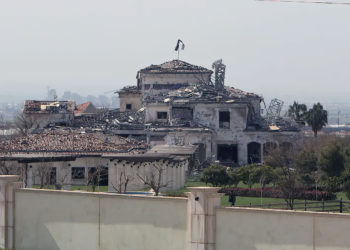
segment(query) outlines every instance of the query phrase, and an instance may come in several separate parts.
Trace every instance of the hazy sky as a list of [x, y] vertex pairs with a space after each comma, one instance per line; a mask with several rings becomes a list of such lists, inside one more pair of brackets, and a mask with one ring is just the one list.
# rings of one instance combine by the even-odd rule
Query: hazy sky
[[213, 61], [222, 58], [227, 67], [226, 83], [235, 87], [269, 96], [302, 100], [307, 98], [313, 100], [324, 100], [329, 96], [334, 99], [345, 100], [350, 96], [350, 5], [335, 5], [265, 2], [250, 0], [179, 0], [175, 1], [157, 0], [92, 0], [0, 0], [0, 100], [7, 100], [36, 98], [45, 95], [47, 87], [56, 88], [60, 96], [66, 89], [84, 94], [99, 94], [120, 88], [124, 85], [135, 84], [136, 71], [151, 64], [158, 64], [177, 57], [174, 47], [179, 37], [187, 44], [179, 59], [210, 68]]

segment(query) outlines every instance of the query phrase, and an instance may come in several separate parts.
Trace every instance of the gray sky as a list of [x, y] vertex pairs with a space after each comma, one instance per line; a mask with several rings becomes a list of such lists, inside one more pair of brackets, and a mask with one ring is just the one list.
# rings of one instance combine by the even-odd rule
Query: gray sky
[[10, 0], [0, 0], [0, 101], [35, 98], [45, 95], [48, 86], [57, 89], [60, 96], [64, 90], [78, 91], [81, 95], [100, 94], [134, 83], [137, 70], [151, 64], [157, 64], [176, 58], [175, 45], [178, 38], [182, 39], [186, 45], [180, 59], [209, 68], [214, 60], [221, 58], [227, 66], [226, 83], [235, 87], [261, 94], [267, 97], [275, 96], [284, 99], [307, 100], [311, 101], [324, 100], [329, 96], [335, 100], [347, 100], [350, 93], [350, 31], [350, 6], [335, 5], [265, 2], [249, 0], [218, 1], [208, 0], [179, 0], [175, 1], [157, 0], [129, 0], [125, 1], [113, 0]]

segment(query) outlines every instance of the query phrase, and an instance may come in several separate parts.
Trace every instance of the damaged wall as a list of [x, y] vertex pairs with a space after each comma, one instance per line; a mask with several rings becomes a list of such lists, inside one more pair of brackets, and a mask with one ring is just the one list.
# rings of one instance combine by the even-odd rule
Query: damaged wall
[[166, 93], [170, 90], [174, 90], [183, 87], [188, 86], [192, 86], [201, 83], [205, 82], [209, 82], [210, 78], [210, 73], [196, 74], [183, 74], [179, 73], [173, 74], [153, 74], [141, 73], [140, 76], [140, 81], [142, 89], [143, 96], [152, 95], [157, 95], [161, 93]]
[[[169, 117], [170, 119], [169, 112], [169, 108], [168, 103], [150, 103], [152, 104], [147, 104], [146, 107], [145, 122], [155, 122], [159, 121], [164, 122], [168, 122]], [[166, 112], [167, 114], [167, 118], [165, 119], [158, 119], [158, 112], [162, 112], [160, 113]]]
[[[119, 92], [120, 106], [120, 110], [121, 112], [130, 111], [138, 111], [142, 106], [141, 93], [135, 93]], [[132, 106], [129, 106], [130, 105]]]
[[236, 132], [238, 131], [242, 131], [246, 129], [247, 119], [247, 115], [248, 109], [246, 105], [242, 104], [228, 104], [218, 103], [208, 104], [202, 103], [204, 104], [196, 104], [194, 111], [194, 118], [198, 123], [203, 125], [207, 127], [213, 128], [216, 130], [221, 130], [219, 124], [219, 115], [220, 111], [226, 111], [230, 112], [230, 123], [228, 129]]
[[[101, 174], [101, 181], [106, 180], [106, 186], [108, 183], [108, 192], [116, 192], [115, 188], [119, 182], [121, 173], [126, 174], [130, 179], [127, 190], [130, 191], [139, 191], [147, 188], [138, 177], [138, 174], [143, 177], [149, 175], [150, 171], [154, 171], [153, 165], [158, 164], [163, 167], [162, 183], [168, 183], [168, 186], [162, 189], [162, 191], [178, 189], [183, 187], [186, 181], [186, 176], [189, 166], [188, 160], [177, 161], [163, 160], [158, 160], [158, 158], [151, 160], [142, 160], [139, 162], [128, 160], [120, 160], [112, 158], [90, 157], [81, 157], [76, 159], [73, 161], [67, 161], [37, 162], [27, 163], [27, 187], [30, 188], [34, 185], [40, 185], [40, 170], [42, 174], [43, 168], [53, 168], [55, 175], [50, 185], [61, 184], [64, 190], [70, 190], [72, 185], [86, 185], [90, 168], [103, 167], [109, 170], [106, 174]], [[75, 168], [83, 169], [83, 178], [72, 175], [72, 168], [74, 173]], [[15, 160], [7, 163], [10, 164], [16, 164]]]

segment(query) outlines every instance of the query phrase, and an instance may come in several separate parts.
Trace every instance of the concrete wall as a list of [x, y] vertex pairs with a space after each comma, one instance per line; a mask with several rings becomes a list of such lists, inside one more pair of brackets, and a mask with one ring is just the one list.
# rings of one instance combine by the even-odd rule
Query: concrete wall
[[[167, 122], [169, 119], [169, 115], [170, 115], [168, 103], [158, 103], [156, 104], [147, 104], [146, 109], [145, 120], [146, 124], [148, 122], [160, 121], [163, 122]], [[157, 112], [167, 112], [167, 119], [158, 119], [157, 114]]]
[[[194, 113], [194, 119], [199, 123], [211, 128], [218, 130], [240, 132], [246, 129], [248, 109], [248, 106], [244, 104], [231, 104], [216, 103], [212, 104], [199, 104], [195, 106]], [[230, 129], [219, 129], [219, 111], [230, 111]]]
[[[120, 110], [121, 112], [130, 111], [137, 111], [142, 108], [141, 95], [141, 93], [119, 93], [120, 106]], [[130, 110], [126, 110], [126, 104], [130, 104], [132, 105], [132, 109]]]
[[152, 197], [130, 196], [111, 194], [57, 191], [21, 189], [15, 192], [15, 246], [16, 250], [26, 249], [49, 250], [68, 249], [82, 250], [97, 249], [110, 249], [127, 250], [131, 249], [144, 250], [172, 250], [187, 249], [187, 199], [181, 198], [172, 198]]
[[[143, 96], [144, 97], [148, 95], [156, 95], [160, 93], [165, 93], [175, 89], [155, 89], [153, 85], [162, 84], [187, 84], [191, 86], [194, 85], [205, 82], [209, 82], [210, 78], [210, 73], [194, 74], [182, 74], [178, 73], [174, 74], [153, 74], [141, 73], [140, 78]], [[145, 85], [151, 85], [147, 90], [145, 87]]]
[[350, 243], [349, 230], [350, 232], [350, 215], [346, 214], [334, 214], [303, 212], [287, 211], [252, 209], [241, 208], [219, 208], [216, 214], [217, 219], [216, 224], [216, 250], [225, 250], [229, 249], [236, 250], [324, 250], [340, 250], [349, 249]]
[[139, 191], [148, 188], [138, 177], [138, 175], [144, 178], [150, 178], [153, 173], [155, 177], [158, 180], [159, 173], [155, 167], [159, 167], [163, 169], [162, 170], [161, 183], [167, 184], [167, 187], [162, 188], [161, 191], [162, 192], [169, 190], [174, 190], [179, 189], [183, 187], [186, 181], [186, 173], [188, 170], [188, 161], [177, 162], [161, 161], [148, 161], [136, 163], [127, 161], [121, 161], [115, 160], [109, 164], [109, 179], [108, 192], [116, 192], [115, 188], [120, 184], [120, 176], [129, 176], [130, 181], [127, 187], [127, 191]]
[[64, 113], [26, 113], [25, 116], [33, 123], [32, 128], [42, 128], [47, 126], [48, 124], [53, 123], [63, 122], [64, 123], [69, 124], [74, 120], [74, 116], [73, 112], [66, 112]]
[[23, 189], [14, 190], [14, 185], [17, 178], [6, 176], [0, 176], [1, 181], [5, 188], [1, 188], [0, 193], [3, 200], [0, 207], [8, 213], [0, 213], [0, 221], [3, 221], [3, 231], [5, 235], [0, 235], [0, 242], [4, 247], [19, 249], [55, 250], [60, 249], [125, 249], [156, 250], [160, 249], [175, 250], [229, 250], [342, 250], [349, 249], [350, 243], [350, 214], [302, 212], [241, 208], [220, 208], [221, 194], [216, 193], [220, 188], [200, 187], [189, 188], [188, 198], [175, 198], [119, 195], [113, 194]]

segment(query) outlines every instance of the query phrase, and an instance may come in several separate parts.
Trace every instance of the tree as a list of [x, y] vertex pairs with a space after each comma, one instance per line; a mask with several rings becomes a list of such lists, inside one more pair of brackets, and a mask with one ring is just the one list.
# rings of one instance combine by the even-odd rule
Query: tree
[[227, 183], [234, 186], [237, 187], [240, 181], [241, 180], [237, 170], [235, 170], [231, 169], [233, 170], [228, 171], [229, 179], [229, 183]]
[[165, 163], [161, 162], [158, 162], [147, 165], [150, 167], [149, 172], [144, 176], [139, 175], [141, 174], [137, 174], [138, 178], [143, 182], [143, 184], [154, 190], [155, 196], [158, 196], [160, 192], [161, 188], [167, 187], [170, 183], [171, 182], [164, 182], [162, 181], [163, 175], [165, 169], [163, 165]]
[[46, 163], [42, 162], [43, 163], [39, 163], [36, 167], [35, 176], [39, 178], [39, 182], [40, 184], [39, 188], [41, 189], [45, 187], [45, 186], [50, 184], [51, 176], [52, 167], [48, 166]]
[[252, 164], [250, 165], [243, 166], [238, 169], [238, 174], [241, 181], [245, 184], [251, 189], [254, 184], [259, 182], [259, 178], [255, 173], [254, 175], [254, 170], [256, 167], [256, 165]]
[[87, 187], [91, 186], [92, 188], [92, 192], [95, 192], [97, 187], [98, 187], [101, 180], [104, 177], [105, 173], [105, 167], [101, 165], [97, 165], [96, 167], [92, 167], [88, 169], [88, 177], [86, 180], [86, 190], [87, 192], [89, 188]]
[[113, 184], [112, 185], [116, 192], [121, 193], [125, 193], [127, 190], [127, 186], [128, 184], [133, 178], [125, 173], [125, 168], [124, 171], [121, 171], [119, 177], [119, 181], [117, 183]]
[[290, 105], [288, 111], [288, 116], [292, 117], [295, 120], [299, 122], [303, 122], [305, 118], [305, 115], [307, 111], [307, 106], [304, 104], [299, 104], [298, 102], [294, 101], [293, 105]]
[[226, 185], [229, 183], [230, 179], [226, 169], [227, 168], [218, 164], [214, 164], [204, 169], [203, 173], [202, 174], [201, 180], [205, 182], [206, 183], [211, 183], [214, 187]]
[[320, 154], [319, 163], [321, 169], [328, 177], [332, 177], [336, 176], [337, 177], [341, 176], [341, 175], [345, 168], [345, 158], [344, 151], [340, 144], [336, 142], [332, 142], [323, 149]]
[[250, 178], [256, 182], [254, 183], [258, 183], [261, 185], [261, 189], [264, 189], [266, 185], [270, 183], [275, 178], [272, 167], [268, 166], [261, 166], [259, 165], [254, 168], [253, 167], [252, 174], [251, 172], [252, 178]]
[[348, 182], [345, 182], [344, 186], [344, 190], [346, 194], [346, 195], [348, 198], [349, 200], [350, 198], [350, 181], [346, 181]]
[[20, 134], [20, 135], [24, 136], [28, 135], [29, 132], [33, 127], [35, 123], [33, 119], [31, 117], [27, 116], [23, 113], [19, 113], [15, 118], [15, 122], [14, 122], [17, 129]]
[[274, 169], [272, 174], [276, 179], [274, 181], [276, 185], [280, 188], [284, 196], [285, 201], [291, 210], [294, 208], [294, 201], [295, 201], [300, 183], [300, 176], [298, 172], [293, 166], [293, 160], [295, 156], [296, 148], [294, 146], [294, 150], [286, 151], [279, 148], [275, 150], [270, 154], [266, 157], [265, 161], [266, 165], [270, 166]]
[[309, 126], [311, 126], [312, 129], [314, 133], [314, 136], [317, 137], [317, 135], [318, 131], [322, 129], [328, 122], [328, 112], [322, 108], [324, 107], [319, 103], [316, 104], [314, 104], [312, 109], [309, 110], [306, 114], [305, 119]]
[[294, 208], [294, 202], [298, 193], [299, 185], [298, 187], [299, 179], [298, 172], [291, 168], [285, 166], [281, 168], [281, 173], [283, 173], [279, 176], [277, 184], [281, 190], [284, 195], [284, 198], [287, 204], [292, 211]]
[[66, 172], [67, 168], [65, 167], [61, 167], [60, 172], [58, 176], [56, 181], [55, 182], [55, 186], [56, 190], [62, 190], [62, 188], [66, 185], [70, 185], [67, 182], [68, 176], [69, 178], [69, 173], [71, 172], [67, 171]]
[[301, 182], [305, 185], [313, 185], [316, 181], [318, 175], [317, 174], [318, 169], [317, 164], [317, 160], [318, 160], [317, 156], [315, 152], [312, 148], [305, 148], [295, 154], [293, 161], [293, 166], [296, 170], [300, 176]]

